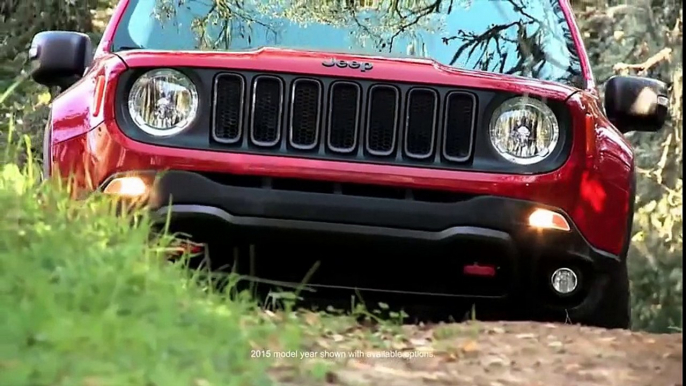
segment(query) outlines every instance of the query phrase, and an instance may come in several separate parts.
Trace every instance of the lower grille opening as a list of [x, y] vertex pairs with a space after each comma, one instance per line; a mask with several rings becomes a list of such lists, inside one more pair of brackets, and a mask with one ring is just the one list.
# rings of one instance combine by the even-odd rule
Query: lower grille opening
[[335, 190], [335, 184], [330, 182], [310, 180], [279, 178], [272, 178], [271, 188], [277, 190], [295, 191], [315, 193], [327, 193], [332, 194]]
[[413, 197], [415, 200], [420, 201], [442, 203], [451, 203], [463, 201], [476, 197], [473, 195], [446, 191], [426, 190], [421, 190], [417, 189], [412, 191]]
[[263, 187], [264, 183], [263, 178], [258, 176], [240, 175], [220, 173], [200, 173], [205, 177], [217, 183], [228, 186], [241, 187], [255, 188], [259, 188]]
[[409, 190], [400, 188], [381, 186], [357, 184], [341, 184], [342, 189], [341, 190], [342, 194], [347, 195], [370, 197], [383, 198], [403, 199], [407, 198]]
[[341, 183], [303, 179], [235, 175], [219, 173], [200, 173], [205, 177], [215, 182], [228, 186], [256, 188], [313, 193], [333, 194], [364, 197], [392, 199], [440, 203], [453, 203], [465, 201], [475, 197], [476, 195], [453, 192], [424, 189], [403, 188], [368, 184], [346, 183]]

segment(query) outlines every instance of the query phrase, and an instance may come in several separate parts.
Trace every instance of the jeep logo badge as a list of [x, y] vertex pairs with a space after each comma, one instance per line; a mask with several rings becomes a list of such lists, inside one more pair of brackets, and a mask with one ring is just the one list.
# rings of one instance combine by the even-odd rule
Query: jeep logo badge
[[372, 63], [367, 62], [363, 62], [339, 60], [333, 58], [328, 61], [322, 62], [322, 65], [326, 67], [333, 67], [335, 66], [341, 68], [359, 69], [362, 72], [370, 71], [373, 67]]

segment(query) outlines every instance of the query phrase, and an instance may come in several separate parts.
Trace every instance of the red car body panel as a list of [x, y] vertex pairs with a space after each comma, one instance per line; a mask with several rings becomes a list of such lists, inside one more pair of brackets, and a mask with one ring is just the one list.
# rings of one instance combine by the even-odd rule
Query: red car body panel
[[[634, 158], [632, 149], [624, 137], [605, 117], [596, 91], [587, 57], [566, 0], [561, 1], [577, 43], [588, 88], [581, 90], [556, 83], [482, 72], [452, 69], [428, 60], [389, 59], [378, 57], [362, 57], [375, 65], [376, 72], [350, 72], [345, 75], [365, 79], [379, 79], [402, 81], [421, 79], [424, 83], [526, 93], [566, 102], [572, 112], [573, 146], [567, 162], [557, 170], [545, 174], [513, 175], [481, 172], [438, 170], [419, 168], [207, 151], [163, 147], [134, 141], [123, 134], [114, 118], [114, 97], [118, 75], [128, 68], [177, 66], [242, 69], [261, 71], [287, 71], [315, 75], [340, 75], [340, 70], [323, 67], [320, 62], [331, 58], [331, 54], [275, 49], [266, 49], [248, 53], [133, 51], [116, 54], [108, 53], [112, 37], [128, 0], [123, 0], [118, 6], [102, 40], [91, 68], [83, 78], [53, 102], [51, 118], [50, 155], [52, 170], [63, 176], [72, 175], [78, 189], [92, 190], [114, 173], [135, 170], [158, 170], [173, 169], [387, 185], [417, 188], [426, 188], [524, 199], [559, 208], [567, 213], [585, 238], [596, 248], [619, 255], [626, 246], [627, 222], [632, 201], [631, 183], [634, 176]], [[98, 79], [106, 81], [102, 101], [95, 98]], [[360, 55], [340, 55], [335, 56], [341, 59], [361, 59]]]

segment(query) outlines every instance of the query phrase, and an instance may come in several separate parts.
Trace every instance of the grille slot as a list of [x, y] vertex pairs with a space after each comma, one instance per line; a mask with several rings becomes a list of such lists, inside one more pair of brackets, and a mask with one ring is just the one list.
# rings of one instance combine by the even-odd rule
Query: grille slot
[[251, 116], [252, 120], [250, 133], [252, 143], [258, 146], [269, 147], [278, 144], [281, 138], [281, 129], [283, 106], [283, 83], [281, 79], [273, 76], [259, 76], [254, 79]]
[[472, 129], [475, 124], [475, 113], [476, 103], [475, 99], [471, 94], [455, 92], [451, 92], [447, 97], [443, 147], [443, 154], [446, 159], [455, 162], [463, 162], [469, 158], [472, 146]]
[[421, 159], [429, 158], [433, 154], [435, 138], [438, 103], [438, 96], [433, 90], [416, 88], [409, 91], [408, 95], [404, 149], [407, 156], [412, 158]]
[[317, 144], [319, 137], [321, 117], [321, 85], [318, 81], [309, 79], [298, 79], [293, 83], [292, 90], [292, 98], [290, 106], [289, 135], [290, 145], [297, 149], [306, 150], [313, 149]]
[[243, 109], [245, 89], [245, 82], [242, 76], [235, 74], [222, 74], [216, 78], [214, 94], [216, 108], [213, 120], [213, 138], [218, 142], [228, 144], [237, 143], [241, 138], [243, 123]]
[[369, 97], [369, 103], [366, 136], [366, 150], [371, 154], [377, 156], [388, 156], [392, 154], [395, 148], [396, 139], [396, 135], [398, 128], [398, 120], [399, 98], [398, 91], [395, 87], [383, 85], [375, 85], [370, 88]]
[[360, 86], [351, 82], [335, 82], [331, 87], [331, 92], [329, 106], [329, 119], [328, 146], [331, 151], [342, 153], [350, 153], [354, 151], [357, 145], [360, 109], [360, 99], [361, 97]]

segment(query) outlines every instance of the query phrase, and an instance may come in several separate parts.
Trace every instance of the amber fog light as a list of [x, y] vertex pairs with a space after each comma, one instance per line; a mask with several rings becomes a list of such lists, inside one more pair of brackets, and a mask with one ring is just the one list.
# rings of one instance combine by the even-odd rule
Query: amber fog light
[[134, 176], [130, 176], [126, 177], [121, 177], [115, 178], [107, 184], [103, 192], [106, 194], [116, 195], [121, 197], [134, 198], [142, 197], [148, 193], [148, 186], [142, 178]]
[[569, 224], [565, 218], [560, 214], [549, 210], [543, 209], [536, 209], [529, 217], [529, 225], [536, 228], [543, 229], [555, 229], [564, 231], [568, 231], [571, 229]]

